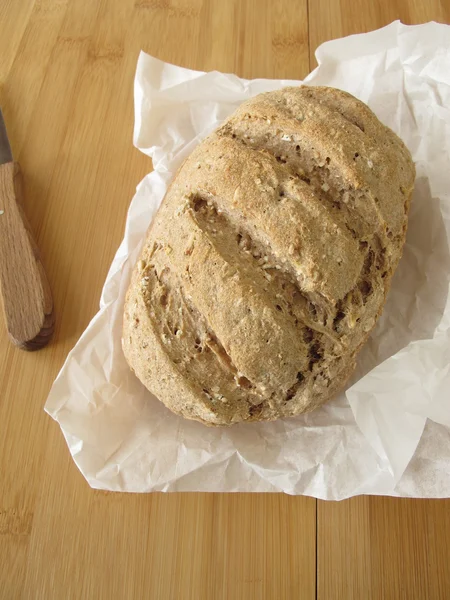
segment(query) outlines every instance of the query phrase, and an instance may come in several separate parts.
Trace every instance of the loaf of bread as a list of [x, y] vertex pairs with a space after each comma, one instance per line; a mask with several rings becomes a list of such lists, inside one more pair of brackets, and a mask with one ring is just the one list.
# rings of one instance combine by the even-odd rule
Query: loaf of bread
[[124, 314], [123, 347], [127, 361], [140, 380], [174, 413], [212, 425], [228, 425], [244, 421], [263, 421], [296, 415], [317, 408], [342, 388], [354, 368], [356, 354], [366, 340], [382, 310], [390, 282], [402, 252], [415, 173], [410, 153], [400, 139], [379, 121], [368, 107], [350, 95], [333, 88], [302, 86], [262, 94], [242, 104], [236, 112], [196, 148], [180, 168], [150, 228], [127, 295]]

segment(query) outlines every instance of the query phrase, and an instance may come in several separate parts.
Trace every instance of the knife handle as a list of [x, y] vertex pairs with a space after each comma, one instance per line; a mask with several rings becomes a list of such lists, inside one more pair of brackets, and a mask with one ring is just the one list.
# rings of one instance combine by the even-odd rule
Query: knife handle
[[39, 349], [47, 344], [54, 332], [54, 318], [52, 294], [40, 257], [39, 251], [22, 207], [22, 185], [20, 168], [17, 163], [10, 162], [0, 165], [0, 286], [7, 329], [12, 342], [20, 348], [31, 351]]

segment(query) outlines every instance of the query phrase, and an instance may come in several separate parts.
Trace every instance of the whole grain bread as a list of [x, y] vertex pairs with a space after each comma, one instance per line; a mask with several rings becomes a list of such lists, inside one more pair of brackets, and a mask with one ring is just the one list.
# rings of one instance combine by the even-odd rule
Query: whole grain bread
[[127, 294], [124, 314], [123, 347], [126, 359], [140, 380], [173, 412], [209, 425], [227, 425], [243, 421], [271, 420], [310, 411], [328, 400], [344, 385], [355, 365], [355, 357], [381, 313], [392, 276], [402, 253], [415, 171], [410, 154], [400, 139], [377, 119], [370, 109], [351, 95], [332, 88], [303, 86], [262, 94], [249, 100], [194, 150], [177, 174], [151, 226]]

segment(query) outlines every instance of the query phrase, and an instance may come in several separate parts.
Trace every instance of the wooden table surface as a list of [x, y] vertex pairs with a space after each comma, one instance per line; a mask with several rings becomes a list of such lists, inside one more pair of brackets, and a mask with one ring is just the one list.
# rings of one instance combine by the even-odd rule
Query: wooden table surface
[[42, 410], [50, 387], [68, 353], [97, 310], [100, 292], [110, 263], [122, 236], [127, 209], [136, 185], [151, 168], [151, 161], [132, 147], [133, 107], [133, 77], [140, 49], [167, 61], [201, 70], [217, 69], [247, 77], [302, 78], [315, 66], [314, 49], [325, 40], [377, 28], [397, 19], [409, 24], [433, 20], [450, 23], [450, 0], [189, 0], [0, 0], [0, 100], [16, 159], [20, 161], [25, 177], [26, 210], [38, 240], [53, 290], [58, 320], [54, 343], [39, 353], [27, 354], [10, 346], [2, 325], [0, 329], [0, 599], [225, 599], [440, 599], [450, 598], [450, 502], [361, 497], [335, 504], [279, 494], [170, 494], [124, 495], [91, 490], [72, 461], [58, 426]]

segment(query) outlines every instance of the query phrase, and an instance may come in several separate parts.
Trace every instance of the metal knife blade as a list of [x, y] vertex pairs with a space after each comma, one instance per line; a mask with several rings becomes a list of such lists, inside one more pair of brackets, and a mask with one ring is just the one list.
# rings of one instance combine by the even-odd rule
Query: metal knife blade
[[6, 128], [1, 110], [0, 108], [0, 165], [7, 163], [14, 161], [13, 160], [12, 154], [8, 138]]

